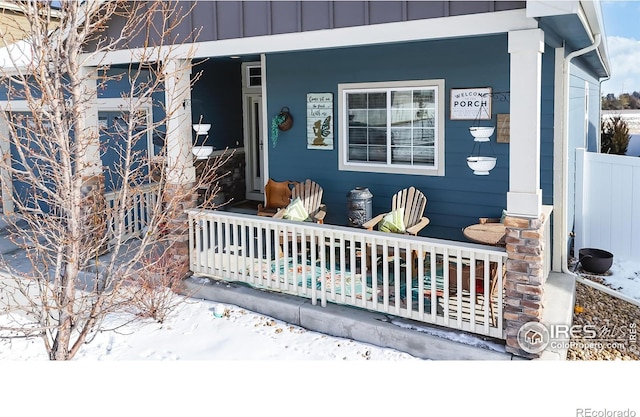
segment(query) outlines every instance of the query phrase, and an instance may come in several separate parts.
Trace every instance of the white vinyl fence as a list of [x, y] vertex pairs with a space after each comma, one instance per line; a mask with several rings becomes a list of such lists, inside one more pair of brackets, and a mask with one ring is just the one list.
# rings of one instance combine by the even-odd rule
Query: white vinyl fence
[[576, 204], [575, 247], [576, 251], [582, 248], [597, 248], [612, 252], [617, 259], [637, 259], [640, 254], [640, 158], [634, 157], [586, 152], [584, 149], [578, 149], [576, 155]]
[[465, 243], [386, 233], [332, 225], [289, 221], [221, 211], [191, 210], [189, 214], [190, 266], [195, 275], [247, 283], [255, 287], [296, 295], [326, 306], [327, 302], [358, 307], [401, 317], [503, 339], [503, 273], [507, 255], [504, 249]]

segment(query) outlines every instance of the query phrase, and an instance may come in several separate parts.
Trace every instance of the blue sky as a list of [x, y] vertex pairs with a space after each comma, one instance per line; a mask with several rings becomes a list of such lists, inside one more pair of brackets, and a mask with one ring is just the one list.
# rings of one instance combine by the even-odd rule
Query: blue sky
[[602, 94], [613, 93], [617, 95], [623, 92], [631, 93], [635, 91], [640, 92], [640, 1], [609, 0], [601, 2], [611, 70], [611, 79], [602, 83]]

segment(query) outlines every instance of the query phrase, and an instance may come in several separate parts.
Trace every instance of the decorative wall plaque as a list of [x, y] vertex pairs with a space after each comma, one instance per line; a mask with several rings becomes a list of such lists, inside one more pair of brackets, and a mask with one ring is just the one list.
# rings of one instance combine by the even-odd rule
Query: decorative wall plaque
[[484, 88], [450, 89], [450, 120], [490, 120], [491, 116], [492, 88], [488, 87]]
[[307, 149], [333, 150], [333, 93], [307, 93]]
[[496, 141], [498, 143], [510, 143], [510, 114], [497, 114]]

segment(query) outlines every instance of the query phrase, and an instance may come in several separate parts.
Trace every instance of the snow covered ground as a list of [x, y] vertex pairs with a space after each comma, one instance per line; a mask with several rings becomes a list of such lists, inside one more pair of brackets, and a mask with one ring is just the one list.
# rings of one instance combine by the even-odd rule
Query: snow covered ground
[[[233, 305], [225, 305], [225, 316], [215, 317], [216, 302], [189, 300], [164, 324], [145, 322], [128, 325], [115, 332], [103, 332], [83, 348], [70, 364], [50, 364], [39, 340], [0, 341], [0, 396], [11, 415], [84, 416], [170, 416], [190, 414], [247, 416], [262, 415], [323, 415], [332, 412], [374, 416], [402, 412], [427, 414], [512, 416], [509, 406], [492, 406], [494, 400], [515, 401], [513, 408], [522, 405], [504, 392], [518, 388], [509, 383], [509, 375], [535, 371], [531, 378], [541, 378], [545, 386], [545, 399], [557, 394], [566, 406], [561, 412], [544, 403], [531, 414], [527, 408], [517, 415], [576, 415], [576, 407], [634, 407], [640, 416], [640, 406], [630, 390], [635, 384], [598, 384], [598, 397], [589, 396], [584, 381], [593, 380], [596, 371], [598, 380], [614, 379], [640, 370], [636, 363], [599, 365], [567, 363], [536, 363], [535, 368], [527, 361], [479, 363], [465, 361], [443, 362], [423, 361], [403, 352], [316, 333]], [[626, 295], [640, 300], [640, 261], [616, 261], [605, 280]], [[73, 393], [73, 401], [65, 408], [49, 407], [68, 387]], [[105, 323], [105, 328], [117, 326], [125, 317], [112, 315]], [[476, 343], [474, 339], [458, 341]]]
[[[224, 306], [226, 314], [219, 318], [214, 315], [214, 310], [218, 303], [202, 300], [189, 299], [162, 325], [150, 320], [127, 325], [115, 332], [106, 331], [99, 334], [77, 354], [75, 361], [130, 361], [151, 360], [155, 361], [266, 360], [328, 360], [421, 361], [406, 353], [313, 332], [233, 305]], [[640, 301], [640, 261], [615, 261], [605, 280], [621, 293]], [[45, 361], [47, 357], [40, 340], [19, 340], [0, 340], [0, 360]], [[437, 331], [427, 327], [419, 327], [397, 318], [393, 323], [399, 326], [409, 327], [442, 337], [499, 351], [504, 349], [500, 346], [482, 342], [477, 338], [449, 332]], [[118, 327], [128, 317], [112, 316], [103, 324], [105, 329]], [[0, 326], [7, 317], [0, 315]]]
[[603, 277], [605, 282], [621, 293], [640, 301], [640, 260], [616, 260], [614, 257], [614, 263], [607, 275]]

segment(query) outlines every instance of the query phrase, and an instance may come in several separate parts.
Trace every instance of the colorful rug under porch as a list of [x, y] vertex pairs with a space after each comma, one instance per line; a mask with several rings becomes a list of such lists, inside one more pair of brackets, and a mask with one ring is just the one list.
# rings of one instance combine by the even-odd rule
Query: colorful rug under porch
[[[372, 300], [375, 293], [378, 302], [383, 302], [385, 292], [382, 265], [378, 265], [375, 276], [376, 286], [373, 285], [374, 279], [370, 270], [364, 277], [357, 267], [355, 273], [347, 269], [343, 271], [338, 269], [322, 268], [319, 264], [313, 265], [307, 260], [305, 264], [299, 260], [295, 262], [292, 258], [282, 258], [278, 260], [264, 261], [256, 261], [251, 275], [264, 281], [263, 283], [257, 282], [258, 286], [268, 288], [289, 289], [289, 292], [310, 294], [312, 290], [326, 292], [329, 300], [337, 296], [353, 297], [360, 299]], [[390, 305], [395, 303], [395, 291], [399, 290], [401, 305], [406, 307], [407, 290], [406, 269], [401, 266], [399, 285], [396, 287], [393, 264], [389, 264], [387, 291]], [[431, 274], [429, 268], [425, 268], [425, 274], [421, 290], [415, 277], [411, 282], [412, 305], [416, 306], [419, 298], [419, 292], [431, 289]], [[436, 272], [436, 292], [440, 296], [444, 288], [444, 279], [441, 265]], [[424, 309], [431, 309], [430, 291], [424, 297]]]

